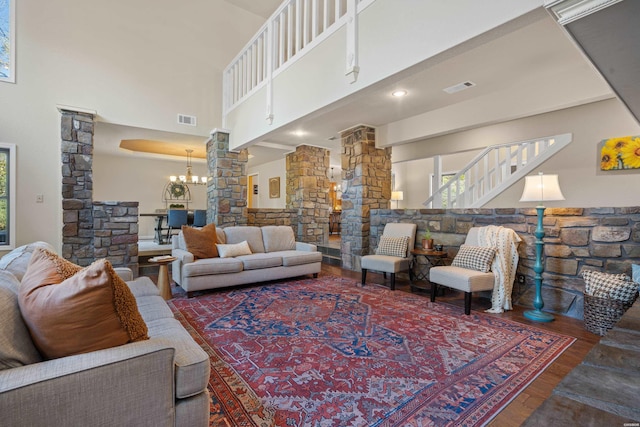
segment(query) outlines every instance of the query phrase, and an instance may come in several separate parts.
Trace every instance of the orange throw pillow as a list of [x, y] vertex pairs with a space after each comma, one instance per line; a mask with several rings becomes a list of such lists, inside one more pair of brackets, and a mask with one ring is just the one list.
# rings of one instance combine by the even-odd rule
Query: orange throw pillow
[[217, 241], [215, 224], [211, 223], [200, 229], [188, 226], [182, 226], [183, 237], [188, 251], [193, 254], [196, 259], [219, 257], [216, 245]]
[[113, 347], [136, 341], [148, 339], [148, 329], [138, 310], [136, 301], [128, 286], [117, 274], [108, 260], [101, 259], [84, 268], [75, 265], [44, 249], [37, 248], [34, 252], [19, 290], [19, 303], [22, 315], [36, 346], [44, 357], [51, 359]]

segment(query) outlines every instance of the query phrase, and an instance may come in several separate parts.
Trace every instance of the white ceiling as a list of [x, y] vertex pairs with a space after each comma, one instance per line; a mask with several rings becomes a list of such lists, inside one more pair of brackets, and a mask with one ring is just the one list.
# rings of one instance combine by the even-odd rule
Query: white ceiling
[[[278, 159], [301, 143], [332, 148], [331, 165], [339, 165], [339, 132], [359, 124], [379, 126], [423, 115], [474, 100], [488, 100], [482, 106], [486, 124], [498, 122], [580, 104], [614, 96], [607, 84], [549, 15], [542, 8], [537, 11], [416, 66], [296, 122], [274, 131], [250, 148], [250, 167]], [[267, 17], [279, 6], [281, 0], [224, 0], [260, 16]], [[198, 137], [148, 131], [148, 139], [201, 147], [206, 136]], [[120, 126], [102, 125], [105, 134], [96, 133], [96, 140], [100, 139], [103, 150], [116, 153]], [[514, 92], [518, 92], [518, 108], [513, 109], [513, 117], [507, 117], [502, 113], [491, 116], [491, 109], [501, 105], [501, 98], [512, 97]], [[473, 81], [477, 86], [452, 95], [443, 92], [444, 87], [467, 80]], [[528, 103], [546, 94], [555, 100], [546, 110]], [[408, 90], [408, 96], [399, 99], [391, 97], [389, 93], [398, 88]], [[124, 131], [122, 139], [138, 138], [141, 132], [129, 130], [137, 135], [132, 137]], [[300, 137], [293, 135], [293, 131], [303, 129], [305, 134]], [[443, 133], [451, 133], [462, 129], [452, 128]], [[434, 135], [424, 134], [424, 139]]]

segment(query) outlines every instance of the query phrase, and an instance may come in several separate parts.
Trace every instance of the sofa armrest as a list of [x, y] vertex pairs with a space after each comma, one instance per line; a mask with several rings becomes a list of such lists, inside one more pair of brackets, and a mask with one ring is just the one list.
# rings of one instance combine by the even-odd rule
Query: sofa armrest
[[296, 242], [296, 250], [314, 252], [318, 251], [317, 250], [317, 246], [313, 244], [301, 242]]
[[191, 263], [194, 262], [195, 258], [193, 254], [183, 249], [179, 249], [174, 248], [173, 250], [172, 248], [172, 256], [176, 257], [178, 262], [179, 261], [183, 264]]
[[103, 350], [51, 360], [11, 369], [0, 371], [0, 412], [6, 425], [25, 426], [76, 425], [156, 425], [169, 426], [174, 424], [175, 403], [174, 390], [174, 350], [166, 340], [153, 339]]
[[133, 279], [133, 273], [131, 269], [126, 267], [115, 267], [114, 270], [118, 276], [126, 282], [128, 281], [132, 281]]

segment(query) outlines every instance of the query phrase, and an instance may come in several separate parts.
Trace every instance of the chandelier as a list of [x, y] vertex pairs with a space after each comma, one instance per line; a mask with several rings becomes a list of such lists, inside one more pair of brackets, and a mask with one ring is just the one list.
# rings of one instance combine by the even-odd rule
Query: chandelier
[[192, 166], [191, 162], [193, 149], [186, 149], [187, 155], [187, 168], [186, 175], [182, 175], [176, 176], [174, 175], [170, 176], [170, 182], [173, 183], [179, 182], [184, 184], [203, 185], [207, 184], [207, 176], [200, 177], [192, 174]]

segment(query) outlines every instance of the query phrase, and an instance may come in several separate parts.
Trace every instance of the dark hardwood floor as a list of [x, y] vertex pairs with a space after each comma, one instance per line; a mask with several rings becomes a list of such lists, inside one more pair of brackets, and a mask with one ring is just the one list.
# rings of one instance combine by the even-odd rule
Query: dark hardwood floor
[[[582, 321], [562, 316], [556, 316], [554, 321], [547, 323], [531, 322], [522, 315], [525, 308], [515, 305], [514, 310], [495, 315], [518, 322], [535, 326], [541, 329], [549, 330], [576, 338], [575, 342], [538, 377], [492, 420], [489, 426], [496, 427], [506, 427], [519, 426], [546, 398], [550, 396], [554, 388], [573, 368], [579, 364], [595, 344], [599, 341], [600, 337], [585, 330]], [[352, 271], [329, 265], [323, 264], [321, 274], [327, 274], [351, 278], [359, 281], [361, 276], [359, 272]], [[462, 293], [451, 289], [443, 296], [438, 296], [437, 301], [463, 306], [464, 298]], [[491, 303], [489, 299], [474, 297], [472, 301], [472, 310], [482, 311], [490, 307]], [[389, 284], [389, 278], [385, 280], [381, 274], [371, 272], [367, 273], [367, 283]], [[408, 279], [400, 275], [396, 279], [396, 291], [411, 292]], [[428, 300], [430, 294], [426, 291], [417, 291]]]

